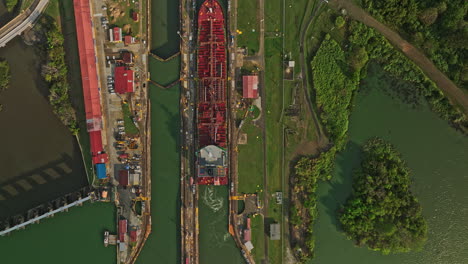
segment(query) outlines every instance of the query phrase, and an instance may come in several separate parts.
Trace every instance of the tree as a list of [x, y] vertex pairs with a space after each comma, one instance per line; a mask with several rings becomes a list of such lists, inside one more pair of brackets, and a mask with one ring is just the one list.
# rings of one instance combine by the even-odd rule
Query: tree
[[345, 21], [343, 17], [342, 16], [338, 16], [335, 20], [335, 25], [337, 28], [341, 28], [345, 25]]
[[8, 12], [12, 12], [18, 3], [18, 0], [5, 0], [5, 5], [8, 11]]
[[355, 175], [353, 181], [353, 194], [347, 201], [340, 219], [344, 231], [350, 239], [355, 240], [357, 245], [367, 245], [370, 249], [380, 251], [384, 254], [395, 252], [407, 252], [414, 249], [420, 248], [427, 239], [427, 224], [422, 215], [422, 210], [417, 200], [410, 191], [410, 172], [400, 155], [390, 143], [378, 138], [374, 138], [368, 141], [363, 148], [363, 158], [360, 169]]
[[438, 16], [438, 9], [436, 8], [429, 8], [425, 10], [419, 15], [419, 20], [424, 24], [427, 26], [429, 26], [433, 24], [436, 20]]

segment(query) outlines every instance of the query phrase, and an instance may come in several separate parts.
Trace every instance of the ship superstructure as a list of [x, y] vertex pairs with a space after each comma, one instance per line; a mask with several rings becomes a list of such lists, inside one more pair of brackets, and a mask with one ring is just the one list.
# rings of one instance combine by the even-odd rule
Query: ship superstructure
[[202, 5], [198, 13], [198, 76], [197, 99], [197, 127], [198, 131], [197, 172], [197, 180], [198, 184], [209, 185], [226, 185], [228, 182], [228, 177], [227, 130], [226, 114], [227, 108], [226, 73], [226, 55], [225, 22], [222, 8], [217, 0], [206, 0]]

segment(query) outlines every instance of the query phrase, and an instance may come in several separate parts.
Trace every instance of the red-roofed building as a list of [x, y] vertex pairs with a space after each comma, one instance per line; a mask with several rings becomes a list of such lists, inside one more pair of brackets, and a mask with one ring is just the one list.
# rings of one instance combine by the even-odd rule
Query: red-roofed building
[[93, 164], [104, 163], [108, 162], [108, 155], [105, 153], [103, 151], [102, 136], [101, 131], [91, 131], [93, 132], [89, 132], [90, 142], [90, 146], [92, 157]]
[[250, 218], [247, 218], [247, 226], [245, 230], [244, 231], [244, 241], [247, 242], [247, 241], [251, 241], [251, 222]]
[[115, 91], [120, 94], [123, 94], [134, 91], [134, 73], [133, 71], [122, 66], [120, 66], [115, 68], [114, 74], [115, 82]]
[[126, 64], [133, 64], [133, 54], [131, 52], [125, 51], [121, 53], [122, 61]]
[[130, 36], [131, 35], [128, 35], [124, 36], [124, 44], [127, 46], [131, 44], [135, 43], [135, 41], [134, 37]]
[[114, 27], [114, 28], [109, 29], [109, 36], [110, 42], [119, 42], [123, 41], [122, 34], [122, 29], [118, 27]]
[[133, 12], [132, 15], [132, 17], [133, 21], [138, 22], [139, 18], [139, 14], [137, 12]]
[[248, 76], [243, 76], [243, 98], [254, 98], [252, 99], [258, 98], [258, 76], [256, 75], [246, 75]]
[[120, 170], [119, 173], [119, 184], [124, 187], [129, 185], [129, 171], [127, 170]]
[[97, 75], [96, 56], [94, 46], [94, 41], [92, 31], [91, 12], [89, 0], [73, 0], [78, 45], [79, 59], [81, 73], [87, 129], [90, 139], [90, 144], [93, 164], [105, 163], [108, 161], [108, 157], [106, 153], [104, 153], [101, 133], [102, 125], [102, 118], [98, 79]]
[[137, 240], [137, 231], [136, 229], [132, 229], [131, 231], [130, 229], [130, 235], [129, 233], [130, 237], [130, 241], [132, 242], [136, 242]]
[[119, 238], [120, 242], [124, 242], [125, 240], [125, 235], [127, 232], [127, 221], [126, 219], [122, 219], [120, 220], [119, 221], [119, 230], [118, 228], [119, 234]]

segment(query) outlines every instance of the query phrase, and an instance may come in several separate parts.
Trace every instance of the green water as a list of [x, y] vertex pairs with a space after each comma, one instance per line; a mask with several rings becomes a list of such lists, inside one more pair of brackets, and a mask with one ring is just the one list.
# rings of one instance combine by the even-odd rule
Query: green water
[[[468, 139], [447, 125], [445, 121], [441, 120], [424, 105], [415, 109], [385, 94], [381, 88], [390, 88], [389, 83], [380, 78], [382, 73], [378, 68], [372, 68], [356, 99], [354, 111], [351, 115], [349, 133], [350, 139], [346, 150], [337, 156], [337, 164], [332, 182], [320, 184], [318, 192], [319, 204], [319, 217], [315, 227], [316, 243], [316, 258], [310, 263], [331, 264], [341, 263], [358, 264], [457, 264], [468, 263], [468, 206]], [[374, 136], [379, 136], [393, 143], [406, 161], [412, 172], [413, 185], [412, 190], [421, 203], [424, 215], [428, 222], [429, 238], [422, 251], [413, 253], [383, 256], [379, 253], [356, 247], [339, 230], [336, 213], [350, 193], [352, 172], [360, 163], [359, 149], [366, 140]]]
[[179, 185], [180, 171], [179, 132], [180, 128], [179, 115], [179, 104], [180, 90], [178, 86], [165, 90], [151, 85], [150, 88], [152, 145], [151, 150], [152, 164], [152, 198], [151, 202], [152, 220], [152, 232], [146, 243], [137, 263], [178, 263], [180, 258], [180, 190]]
[[167, 58], [179, 51], [180, 38], [177, 32], [179, 29], [179, 0], [151, 0], [151, 41], [150, 46], [153, 52], [163, 58]]
[[[152, 198], [151, 202], [152, 220], [152, 231], [136, 263], [180, 263], [180, 188], [179, 184], [180, 174], [180, 123], [179, 110], [180, 86], [176, 85], [169, 89], [161, 89], [152, 84], [149, 87], [151, 107], [151, 146]], [[178, 20], [178, 1], [164, 0], [151, 0], [151, 29], [152, 41], [151, 46], [152, 52], [163, 58], [168, 58], [179, 51]], [[180, 57], [164, 62], [149, 56], [149, 69], [152, 80], [164, 85], [171, 83], [179, 78], [180, 66]]]
[[168, 85], [179, 79], [180, 65], [181, 61], [179, 55], [169, 61], [163, 62], [156, 59], [150, 56], [149, 62], [149, 66], [151, 74], [151, 79], [157, 82], [162, 85]]
[[108, 230], [112, 232], [116, 232], [115, 220], [114, 216], [115, 212], [114, 205], [109, 203], [90, 203], [88, 202], [81, 207], [75, 207], [64, 213], [60, 213], [51, 218], [43, 220], [40, 224], [29, 225], [25, 230], [17, 231], [6, 237], [0, 237], [0, 263], [9, 264], [29, 264], [34, 263], [41, 264], [45, 263], [50, 264], [78, 264], [89, 263], [110, 264], [115, 263], [116, 257], [116, 246], [110, 246], [105, 248], [103, 244], [103, 236], [104, 230]]
[[200, 234], [199, 238], [200, 248], [200, 263], [214, 264], [217, 263], [233, 263], [231, 264], [245, 263], [239, 249], [237, 249], [233, 238], [228, 232], [228, 186], [200, 186], [199, 191], [199, 213]]

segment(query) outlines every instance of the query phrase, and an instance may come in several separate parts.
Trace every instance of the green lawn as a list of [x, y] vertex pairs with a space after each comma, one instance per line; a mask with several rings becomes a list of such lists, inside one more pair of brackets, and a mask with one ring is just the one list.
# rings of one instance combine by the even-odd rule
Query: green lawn
[[60, 24], [60, 18], [59, 20], [60, 13], [59, 4], [59, 0], [50, 0], [44, 12], [45, 14], [50, 16], [59, 22], [57, 23]]
[[257, 16], [258, 4], [258, 0], [238, 0], [238, 14], [237, 25], [238, 29], [243, 33], [238, 36], [237, 45], [243, 47], [247, 47], [250, 55], [251, 55], [259, 51], [259, 22]]
[[[269, 194], [282, 190], [282, 153], [283, 149], [282, 142], [282, 123], [280, 122], [283, 102], [282, 75], [281, 73], [282, 69], [281, 46], [282, 41], [279, 37], [275, 39], [265, 39], [265, 52], [267, 56], [265, 70], [265, 87], [269, 87], [266, 93], [266, 131], [267, 135], [266, 139], [267, 147], [267, 162], [268, 190]], [[269, 257], [270, 263], [281, 263], [281, 247], [275, 248], [269, 247]], [[273, 219], [273, 221], [282, 222], [281, 216], [281, 212], [276, 209], [276, 213], [273, 209], [277, 205], [270, 202], [268, 210], [268, 217]]]
[[129, 107], [128, 103], [124, 103], [123, 105], [122, 103], [122, 108], [124, 119], [125, 132], [126, 134], [131, 136], [133, 135], [137, 135], [139, 132], [138, 128], [136, 126], [131, 118], [132, 114]]
[[[263, 217], [260, 215], [256, 215], [252, 217], [251, 218], [252, 242], [254, 247], [254, 248], [252, 252], [254, 259], [257, 263], [263, 263], [261, 262], [264, 258], [264, 243], [265, 235], [264, 230]], [[268, 239], [268, 237], [265, 238]]]
[[[123, 29], [124, 25], [131, 25], [131, 35], [135, 37], [139, 36], [139, 22], [135, 22], [132, 18], [133, 11], [139, 12], [135, 5], [132, 1], [118, 1], [114, 0], [109, 2], [112, 4], [108, 5], [107, 13], [109, 20], [110, 27], [117, 26]], [[112, 13], [109, 7], [110, 5], [114, 5], [119, 2], [118, 6], [123, 13], [123, 14], [114, 20], [114, 16], [112, 16]], [[122, 31], [123, 35], [127, 35], [127, 32]], [[143, 14], [139, 14], [140, 21]]]
[[281, 31], [282, 23], [282, 0], [269, 0], [264, 2], [265, 11], [264, 15], [265, 19], [264, 23], [265, 23], [265, 32]]
[[[279, 222], [284, 230], [285, 225], [282, 216], [288, 212], [283, 212], [282, 206], [277, 204], [275, 198], [270, 195], [277, 191], [284, 191], [284, 197], [287, 197], [288, 187], [288, 178], [284, 179], [283, 187], [283, 170], [289, 168], [289, 159], [296, 158], [291, 155], [301, 142], [301, 138], [305, 137], [309, 140], [315, 139], [313, 123], [304, 101], [296, 101], [297, 104], [301, 104], [301, 110], [298, 116], [294, 119], [284, 115], [282, 111], [293, 102], [293, 91], [302, 96], [303, 92], [301, 81], [285, 81], [283, 86], [282, 74], [283, 66], [282, 54], [283, 36], [284, 40], [284, 54], [296, 62], [295, 75], [299, 74], [300, 68], [299, 59], [300, 31], [311, 14], [314, 2], [306, 0], [286, 0], [284, 13], [285, 17], [283, 30], [283, 0], [274, 0], [265, 2], [266, 31], [277, 31], [285, 33], [279, 37], [266, 34], [265, 45], [265, 87], [267, 87], [266, 98], [267, 165], [269, 201], [268, 214], [269, 221]], [[269, 241], [269, 257], [270, 263], [283, 263], [283, 244], [288, 243], [282, 239], [278, 241]], [[286, 136], [287, 147], [283, 150], [283, 125], [295, 130], [296, 134]], [[285, 156], [283, 169], [283, 152]], [[284, 175], [287, 177], [287, 170]]]
[[263, 189], [263, 142], [261, 129], [253, 124], [250, 118], [247, 118], [242, 128], [241, 133], [246, 133], [248, 138], [247, 140], [247, 144], [243, 145], [238, 145], [238, 166], [239, 188], [239, 193], [255, 193]]

